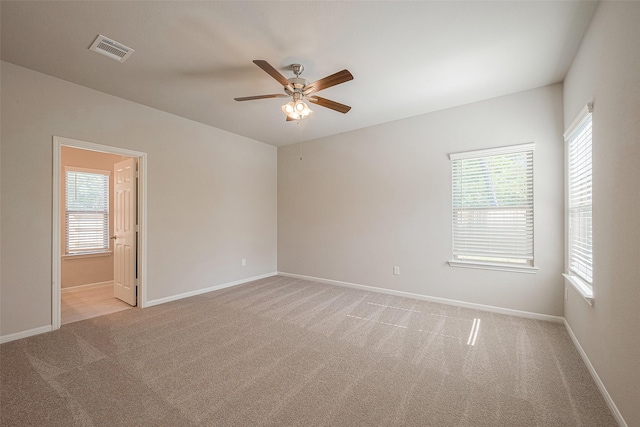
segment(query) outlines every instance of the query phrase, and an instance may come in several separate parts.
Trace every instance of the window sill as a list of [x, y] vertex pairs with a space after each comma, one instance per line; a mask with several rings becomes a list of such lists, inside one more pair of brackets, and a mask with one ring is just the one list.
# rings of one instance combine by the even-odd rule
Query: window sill
[[475, 261], [473, 262], [467, 261], [453, 260], [448, 261], [449, 266], [454, 267], [468, 268], [488, 270], [515, 272], [521, 273], [534, 274], [538, 271], [538, 267], [527, 266], [509, 265], [499, 264], [480, 262]]
[[562, 274], [566, 280], [585, 300], [592, 307], [594, 302], [593, 292], [592, 288], [586, 284], [580, 279], [577, 276], [568, 274]]
[[104, 252], [81, 253], [75, 254], [71, 254], [63, 255], [62, 258], [64, 260], [71, 260], [89, 258], [102, 257], [111, 256], [113, 252], [111, 251], [106, 251]]

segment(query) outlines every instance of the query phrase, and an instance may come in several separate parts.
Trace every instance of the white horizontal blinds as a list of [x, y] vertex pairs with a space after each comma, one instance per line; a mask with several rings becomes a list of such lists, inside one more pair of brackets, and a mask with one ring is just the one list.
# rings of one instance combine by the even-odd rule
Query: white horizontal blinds
[[451, 155], [452, 162], [453, 196], [453, 255], [455, 260], [474, 261], [506, 264], [533, 265], [533, 236], [534, 232], [533, 211], [533, 144], [518, 146], [501, 149]]
[[592, 283], [592, 150], [592, 128], [591, 114], [587, 113], [584, 118], [570, 134], [568, 138], [568, 238], [568, 254], [569, 272], [577, 275], [588, 282]]
[[97, 173], [66, 169], [65, 174], [65, 187], [66, 253], [71, 254], [99, 252], [109, 250], [109, 172]]

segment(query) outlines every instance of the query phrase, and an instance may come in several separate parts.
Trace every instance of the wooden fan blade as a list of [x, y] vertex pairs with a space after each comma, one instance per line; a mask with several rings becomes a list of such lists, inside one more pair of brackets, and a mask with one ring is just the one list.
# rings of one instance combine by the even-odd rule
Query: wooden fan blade
[[290, 121], [294, 121], [296, 120], [288, 116], [286, 116], [286, 120], [287, 122]]
[[234, 100], [239, 101], [244, 101], [260, 99], [275, 98], [286, 98], [290, 96], [283, 94], [271, 94], [269, 95], [264, 95], [250, 96], [246, 97], [234, 98]]
[[265, 60], [254, 60], [253, 62], [267, 73], [276, 80], [284, 87], [287, 87], [291, 92], [295, 91], [293, 85], [280, 73]]
[[316, 96], [312, 96], [314, 97], [309, 97], [305, 98], [310, 102], [345, 114], [350, 111], [351, 107], [334, 101]]
[[344, 69], [344, 70], [338, 72], [317, 81], [307, 85], [303, 92], [305, 95], [325, 89], [348, 81], [353, 80], [353, 76], [348, 70]]

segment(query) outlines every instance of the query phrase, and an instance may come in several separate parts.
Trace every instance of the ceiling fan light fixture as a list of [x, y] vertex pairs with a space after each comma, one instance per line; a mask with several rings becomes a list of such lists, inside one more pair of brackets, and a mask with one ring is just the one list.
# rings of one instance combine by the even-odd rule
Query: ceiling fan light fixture
[[290, 115], [293, 113], [294, 113], [294, 109], [293, 102], [289, 102], [282, 107], [283, 111], [285, 114]]
[[313, 111], [309, 108], [307, 104], [303, 103], [304, 109], [300, 112], [301, 118], [305, 118], [313, 113]]
[[282, 110], [290, 119], [295, 120], [300, 120], [305, 118], [314, 112], [309, 108], [307, 104], [302, 101], [298, 100], [296, 101], [291, 101], [286, 104], [282, 106]]

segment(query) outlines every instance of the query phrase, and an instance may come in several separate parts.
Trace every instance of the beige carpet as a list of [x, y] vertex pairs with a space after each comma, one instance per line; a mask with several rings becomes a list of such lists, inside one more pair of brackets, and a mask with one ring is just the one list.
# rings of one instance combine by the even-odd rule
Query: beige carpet
[[562, 325], [466, 309], [276, 276], [247, 284], [146, 309], [129, 310], [64, 326], [58, 331], [0, 345], [0, 426], [262, 426], [613, 426], [617, 425]]

